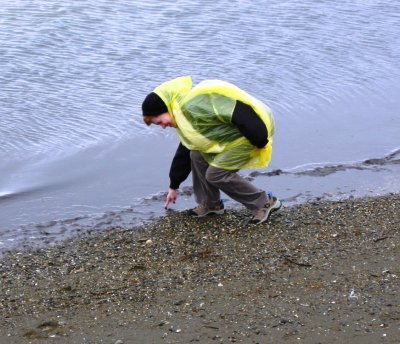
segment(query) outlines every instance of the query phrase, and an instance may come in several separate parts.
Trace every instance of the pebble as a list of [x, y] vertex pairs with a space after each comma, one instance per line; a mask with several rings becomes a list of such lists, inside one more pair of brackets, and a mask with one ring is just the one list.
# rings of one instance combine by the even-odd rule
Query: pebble
[[[8, 253], [0, 260], [1, 289], [0, 328], [5, 324], [5, 331], [13, 331], [12, 324], [25, 316], [38, 316], [53, 311], [66, 313], [85, 307], [94, 312], [101, 310], [111, 315], [117, 313], [126, 330], [133, 321], [124, 314], [135, 314], [139, 320], [147, 313], [156, 324], [166, 317], [174, 324], [176, 317], [187, 315], [208, 320], [219, 302], [225, 302], [218, 311], [226, 311], [230, 323], [263, 323], [268, 329], [281, 330], [301, 328], [314, 329], [308, 319], [325, 314], [328, 324], [334, 318], [349, 322], [353, 328], [370, 334], [382, 329], [371, 320], [371, 314], [378, 314], [390, 304], [398, 304], [398, 248], [400, 243], [398, 225], [400, 214], [400, 195], [332, 202], [311, 203], [284, 209], [272, 216], [267, 225], [245, 225], [249, 214], [240, 210], [229, 210], [227, 215], [193, 219], [179, 213], [175, 213], [134, 230], [116, 229], [62, 243], [51, 247]], [[239, 332], [250, 335], [255, 332], [250, 328], [225, 337], [229, 342], [240, 341]], [[384, 321], [388, 326], [398, 321], [397, 314], [388, 313]], [[43, 336], [43, 330], [35, 328], [26, 335]], [[160, 331], [165, 332], [165, 326], [157, 326]], [[182, 322], [175, 333], [185, 327]], [[64, 326], [58, 326], [55, 331], [64, 330]], [[124, 344], [120, 339], [113, 344]], [[185, 337], [186, 329], [179, 337]]]

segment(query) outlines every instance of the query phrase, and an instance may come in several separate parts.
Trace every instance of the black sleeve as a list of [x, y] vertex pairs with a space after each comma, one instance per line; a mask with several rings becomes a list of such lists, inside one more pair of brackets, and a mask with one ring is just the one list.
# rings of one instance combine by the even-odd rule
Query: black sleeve
[[191, 171], [191, 167], [190, 150], [188, 149], [180, 143], [178, 147], [174, 157], [172, 161], [169, 174], [170, 180], [170, 189], [178, 189], [181, 183], [187, 178]]
[[250, 143], [259, 148], [262, 148], [266, 146], [268, 142], [268, 131], [266, 125], [256, 113], [252, 107], [239, 101], [237, 101], [232, 117], [232, 123], [236, 125], [240, 131], [250, 142]]

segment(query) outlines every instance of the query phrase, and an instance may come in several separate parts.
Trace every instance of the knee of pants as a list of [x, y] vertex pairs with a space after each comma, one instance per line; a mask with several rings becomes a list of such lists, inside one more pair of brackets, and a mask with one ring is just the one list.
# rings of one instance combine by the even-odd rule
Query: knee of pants
[[208, 183], [212, 184], [217, 186], [229, 181], [229, 172], [224, 170], [220, 170], [210, 167], [212, 168], [208, 168], [206, 172], [205, 177]]

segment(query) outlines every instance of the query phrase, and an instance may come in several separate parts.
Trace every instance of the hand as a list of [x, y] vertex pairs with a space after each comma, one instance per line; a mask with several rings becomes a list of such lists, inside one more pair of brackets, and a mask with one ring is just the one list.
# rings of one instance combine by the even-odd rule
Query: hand
[[170, 188], [167, 195], [165, 205], [164, 203], [164, 208], [167, 209], [169, 204], [171, 203], [171, 202], [175, 204], [175, 203], [177, 199], [177, 190], [173, 189]]

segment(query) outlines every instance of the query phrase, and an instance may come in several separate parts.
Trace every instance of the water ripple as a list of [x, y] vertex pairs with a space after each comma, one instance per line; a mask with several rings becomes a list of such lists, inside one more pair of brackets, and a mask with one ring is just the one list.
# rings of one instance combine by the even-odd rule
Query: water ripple
[[[272, 1], [268, 2], [220, 1], [205, 1], [199, 4], [188, 0], [159, 3], [114, 1], [92, 1], [64, 3], [55, 3], [42, 0], [30, 0], [4, 3], [0, 10], [0, 81], [1, 85], [0, 104], [3, 114], [0, 118], [0, 156], [20, 156], [64, 151], [67, 147], [80, 149], [107, 138], [116, 138], [128, 132], [132, 135], [142, 135], [143, 127], [140, 120], [140, 102], [144, 94], [159, 82], [183, 74], [194, 74], [195, 79], [220, 77], [236, 83], [277, 107], [286, 115], [300, 108], [312, 108], [321, 103], [331, 104], [334, 99], [348, 96], [349, 89], [355, 94], [384, 92], [381, 86], [388, 80], [399, 77], [400, 38], [398, 33], [400, 5], [397, 1], [343, 1], [339, 3], [324, 1]], [[132, 131], [132, 117], [135, 127]]]

